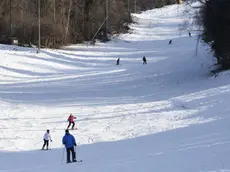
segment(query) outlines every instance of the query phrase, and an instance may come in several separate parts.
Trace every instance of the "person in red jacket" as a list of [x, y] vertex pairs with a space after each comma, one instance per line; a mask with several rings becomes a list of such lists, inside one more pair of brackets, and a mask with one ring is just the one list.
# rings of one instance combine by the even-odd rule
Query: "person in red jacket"
[[71, 125], [72, 123], [72, 129], [74, 129], [75, 124], [74, 120], [77, 118], [71, 114], [70, 113], [70, 117], [69, 115], [67, 122], [68, 120], [69, 124], [67, 128], [68, 130]]

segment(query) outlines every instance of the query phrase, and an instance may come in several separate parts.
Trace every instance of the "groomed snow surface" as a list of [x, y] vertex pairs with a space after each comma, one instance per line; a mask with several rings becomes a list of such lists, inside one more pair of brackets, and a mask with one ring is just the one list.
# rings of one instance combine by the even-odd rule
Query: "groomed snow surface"
[[[193, 32], [190, 38], [187, 31], [180, 29], [184, 20], [190, 17], [185, 5], [173, 5], [160, 9], [147, 11], [140, 14], [133, 14], [136, 21], [131, 27], [130, 33], [124, 34], [113, 38], [111, 42], [104, 44], [98, 42], [95, 46], [87, 45], [74, 45], [58, 50], [43, 49], [40, 54], [36, 54], [36, 49], [30, 49], [4, 45], [0, 45], [0, 52], [1, 58], [0, 71], [0, 172], [119, 172], [230, 172], [230, 108], [229, 104], [230, 90], [229, 72], [215, 77], [210, 74], [213, 65], [212, 58], [204, 44], [199, 44], [198, 57], [196, 52], [197, 33]], [[66, 155], [61, 142], [69, 113], [73, 113], [77, 118], [76, 123], [78, 130], [69, 131], [76, 137], [78, 145], [76, 149], [78, 160], [82, 159], [83, 163], [66, 164]], [[49, 128], [53, 140], [50, 151], [41, 151], [43, 134]], [[142, 56], [146, 56], [148, 64], [142, 65]], [[117, 58], [120, 58], [120, 66], [115, 65]], [[172, 38], [172, 45], [167, 44]]]

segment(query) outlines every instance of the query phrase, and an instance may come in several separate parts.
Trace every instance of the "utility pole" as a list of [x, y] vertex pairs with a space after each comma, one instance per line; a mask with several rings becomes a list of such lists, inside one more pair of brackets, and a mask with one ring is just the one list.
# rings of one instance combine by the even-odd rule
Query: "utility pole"
[[137, 0], [134, 0], [134, 13], [136, 13], [137, 12], [136, 3]]
[[104, 33], [107, 40], [108, 36], [108, 32], [109, 20], [109, 0], [106, 0], [105, 3], [105, 33]]
[[56, 24], [56, 0], [54, 0], [54, 6], [53, 10], [54, 16], [54, 21]]
[[11, 41], [12, 33], [12, 0], [10, 0], [10, 39]]
[[130, 23], [130, 16], [131, 18], [130, 14], [131, 16], [130, 11], [130, 0], [128, 0], [128, 20]]
[[40, 53], [41, 40], [40, 35], [40, 23], [41, 25], [40, 18], [40, 0], [38, 0], [38, 46], [37, 44], [38, 48], [37, 53]]
[[108, 29], [109, 19], [109, 0], [106, 0], [106, 16], [107, 18], [106, 23]]

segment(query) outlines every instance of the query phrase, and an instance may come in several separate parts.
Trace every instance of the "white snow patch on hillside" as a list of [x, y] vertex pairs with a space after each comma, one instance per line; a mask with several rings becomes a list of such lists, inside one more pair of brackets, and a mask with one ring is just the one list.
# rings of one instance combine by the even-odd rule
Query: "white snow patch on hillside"
[[[132, 24], [130, 33], [120, 35], [107, 44], [98, 43], [94, 46], [78, 45], [72, 45], [59, 50], [42, 49], [41, 54], [36, 54], [36, 49], [24, 48], [12, 46], [0, 45], [1, 62], [0, 69], [0, 172], [61, 172], [65, 171], [94, 172], [141, 172], [230, 172], [230, 166], [228, 161], [230, 148], [229, 113], [230, 82], [227, 72], [217, 77], [211, 77], [210, 72], [213, 64], [210, 55], [206, 53], [207, 47], [201, 43], [197, 57], [196, 52], [197, 33], [192, 32], [192, 37], [189, 37], [187, 31], [180, 28], [184, 20], [190, 18], [185, 5], [172, 5], [161, 9], [151, 10], [138, 14], [132, 14], [136, 19], [136, 23]], [[78, 130], [70, 131], [76, 138], [78, 145], [76, 149], [78, 159], [83, 159], [82, 163], [64, 165], [65, 159], [61, 159], [65, 153], [61, 141], [64, 131], [67, 126], [67, 118], [70, 112], [77, 116], [76, 123]], [[42, 138], [46, 129], [50, 129], [53, 141], [51, 145], [52, 151], [38, 151], [42, 145]], [[148, 64], [142, 65], [142, 56], [146, 56]], [[119, 67], [115, 65], [117, 58], [121, 58]], [[167, 44], [172, 38], [172, 45]]]

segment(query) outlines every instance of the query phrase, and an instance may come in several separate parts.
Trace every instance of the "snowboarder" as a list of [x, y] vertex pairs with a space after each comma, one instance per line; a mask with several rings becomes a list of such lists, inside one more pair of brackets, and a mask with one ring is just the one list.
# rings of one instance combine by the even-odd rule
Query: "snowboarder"
[[145, 56], [143, 56], [142, 61], [143, 59], [143, 64], [147, 64], [147, 60]]
[[70, 158], [70, 151], [72, 154], [72, 162], [77, 162], [76, 159], [76, 154], [74, 150], [74, 146], [77, 146], [74, 136], [70, 134], [68, 129], [66, 130], [65, 131], [65, 135], [63, 137], [62, 142], [65, 146], [67, 154], [67, 163], [71, 163]]
[[67, 122], [68, 120], [69, 124], [67, 128], [68, 130], [71, 125], [72, 123], [72, 129], [74, 129], [75, 124], [74, 119], [76, 119], [76, 117], [71, 114], [70, 113], [70, 117], [69, 115]]
[[171, 41], [170, 39], [169, 44], [172, 44], [172, 40]]
[[119, 65], [120, 59], [121, 58], [118, 58], [116, 64], [117, 65]]
[[44, 143], [42, 149], [43, 151], [46, 145], [46, 150], [48, 150], [49, 145], [49, 141], [53, 142], [52, 141], [50, 134], [48, 129], [47, 131], [44, 135], [43, 137]]

